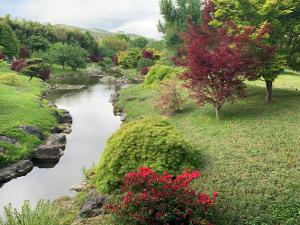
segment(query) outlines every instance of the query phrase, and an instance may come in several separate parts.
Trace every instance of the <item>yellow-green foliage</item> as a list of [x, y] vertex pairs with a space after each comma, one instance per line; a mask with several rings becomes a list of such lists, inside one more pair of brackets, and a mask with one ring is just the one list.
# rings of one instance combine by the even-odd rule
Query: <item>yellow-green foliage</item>
[[4, 74], [0, 74], [0, 83], [8, 85], [17, 86], [19, 86], [21, 84], [16, 74], [12, 73], [6, 73]]
[[95, 174], [92, 179], [92, 181], [101, 193], [109, 193], [119, 188], [125, 174], [141, 166], [145, 166], [150, 167], [159, 172], [168, 171], [172, 174], [178, 174], [187, 168], [196, 169], [200, 164], [200, 158], [192, 148], [190, 144], [165, 120], [159, 117], [154, 117], [130, 122], [122, 126], [109, 140], [99, 163], [94, 169]]
[[161, 82], [161, 81], [175, 76], [182, 73], [184, 70], [181, 68], [168, 66], [166, 65], [161, 65], [157, 64], [152, 67], [151, 68], [147, 75], [145, 80], [144, 85], [147, 86]]
[[118, 63], [124, 68], [133, 68], [137, 67], [138, 62], [141, 57], [139, 50], [139, 49], [132, 48], [131, 50], [119, 52], [118, 57]]

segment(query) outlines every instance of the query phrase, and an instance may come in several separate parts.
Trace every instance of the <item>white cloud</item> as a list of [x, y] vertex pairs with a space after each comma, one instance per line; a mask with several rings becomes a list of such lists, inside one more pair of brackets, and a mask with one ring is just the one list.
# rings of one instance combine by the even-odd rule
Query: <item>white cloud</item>
[[43, 22], [49, 22], [55, 24], [65, 24], [91, 28], [101, 28], [116, 31], [122, 30], [128, 33], [134, 33], [149, 36], [147, 37], [157, 38], [161, 37], [156, 28], [159, 18], [159, 0], [26, 0], [22, 1], [12, 1], [13, 8], [12, 12], [6, 12], [15, 17], [36, 20]]

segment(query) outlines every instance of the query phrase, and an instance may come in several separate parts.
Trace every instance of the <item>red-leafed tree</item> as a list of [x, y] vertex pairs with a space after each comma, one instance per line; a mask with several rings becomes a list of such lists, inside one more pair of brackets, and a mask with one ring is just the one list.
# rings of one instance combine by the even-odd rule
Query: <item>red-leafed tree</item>
[[271, 57], [275, 50], [275, 48], [266, 44], [266, 39], [270, 30], [269, 26], [265, 24], [258, 28], [250, 27], [239, 27], [232, 22], [226, 22], [220, 27], [215, 27], [210, 25], [213, 20], [214, 14], [214, 4], [210, 1], [205, 3], [202, 15], [201, 25], [197, 26], [190, 26], [189, 30], [183, 36], [185, 44], [180, 54], [181, 58], [177, 61], [189, 69], [182, 76], [186, 82], [185, 84], [192, 92], [192, 94], [200, 105], [207, 103], [213, 104], [215, 110], [217, 119], [219, 120], [219, 113], [225, 102], [245, 97], [245, 87], [244, 80], [257, 77], [257, 70]]

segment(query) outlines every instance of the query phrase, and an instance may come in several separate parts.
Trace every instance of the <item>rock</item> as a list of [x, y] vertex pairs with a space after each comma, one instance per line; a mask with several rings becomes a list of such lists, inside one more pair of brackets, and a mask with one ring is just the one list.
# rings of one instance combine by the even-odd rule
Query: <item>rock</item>
[[48, 146], [56, 146], [62, 149], [65, 149], [66, 143], [66, 135], [64, 133], [60, 133], [58, 134], [52, 134], [48, 137], [45, 145]]
[[74, 85], [60, 84], [56, 84], [51, 86], [51, 91], [72, 91], [85, 89], [87, 87], [84, 85]]
[[4, 154], [6, 150], [2, 147], [0, 147], [0, 154]]
[[53, 134], [61, 133], [70, 134], [72, 132], [71, 125], [66, 123], [64, 123], [59, 125], [58, 126], [53, 128], [51, 131]]
[[119, 93], [115, 92], [116, 93], [111, 94], [109, 102], [113, 103], [117, 102], [119, 97]]
[[39, 146], [36, 150], [34, 150], [33, 156], [33, 160], [40, 161], [54, 161], [54, 162], [58, 161], [63, 154], [63, 153], [62, 149], [58, 146], [53, 146], [41, 145], [43, 146]]
[[59, 133], [61, 134], [51, 134], [48, 138], [45, 144], [40, 146], [36, 149], [34, 150], [33, 159], [36, 161], [50, 161], [50, 162], [54, 161], [58, 161], [63, 154], [63, 150], [65, 149], [66, 143], [66, 137], [64, 133]]
[[1, 142], [5, 142], [11, 144], [16, 144], [17, 143], [17, 139], [11, 137], [3, 136], [0, 135], [0, 140]]
[[53, 107], [57, 108], [57, 107], [53, 102], [49, 101], [48, 104], [49, 107]]
[[82, 206], [79, 213], [79, 216], [83, 218], [89, 218], [94, 217], [100, 215], [101, 211], [101, 209], [103, 206], [107, 198], [98, 194], [97, 193], [95, 190], [92, 190], [89, 194], [86, 200]]
[[33, 162], [29, 160], [22, 160], [4, 168], [0, 169], [0, 183], [4, 183], [9, 181], [14, 178], [26, 175], [28, 173], [32, 170], [33, 166]]
[[19, 128], [26, 132], [27, 133], [31, 135], [35, 136], [41, 140], [45, 139], [44, 138], [43, 132], [40, 128], [36, 126], [23, 125], [22, 124]]
[[124, 113], [120, 116], [120, 120], [123, 122], [125, 122], [127, 118], [127, 115], [128, 114]]
[[70, 190], [77, 192], [80, 192], [88, 189], [89, 185], [88, 182], [84, 181], [81, 183], [82, 184], [72, 186], [71, 188], [70, 186]]
[[62, 112], [57, 112], [56, 110], [56, 115], [58, 119], [58, 122], [61, 123], [65, 123], [72, 124], [73, 120], [72, 122], [72, 117], [70, 113], [66, 110], [62, 110]]

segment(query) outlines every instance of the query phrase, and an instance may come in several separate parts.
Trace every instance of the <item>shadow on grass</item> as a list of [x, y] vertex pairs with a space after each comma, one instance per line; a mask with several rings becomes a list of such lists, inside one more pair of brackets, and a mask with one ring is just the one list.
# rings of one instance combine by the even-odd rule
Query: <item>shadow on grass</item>
[[300, 73], [295, 71], [290, 70], [286, 70], [286, 72], [285, 70], [281, 76], [284, 75], [282, 76], [286, 75], [290, 75], [293, 76], [300, 77]]
[[[272, 119], [277, 116], [281, 116], [285, 113], [291, 112], [295, 112], [299, 109], [300, 105], [300, 92], [292, 90], [280, 89], [273, 89], [273, 102], [266, 104], [265, 101], [265, 87], [258, 87], [250, 86], [247, 90], [247, 96], [245, 99], [232, 103], [226, 103], [221, 111], [221, 122], [224, 121], [228, 122], [232, 121], [241, 120], [266, 119], [267, 120]], [[213, 108], [210, 104], [202, 107], [195, 104], [195, 103], [190, 102], [185, 104], [183, 108], [177, 115], [181, 117], [187, 114], [193, 114], [196, 116], [202, 116], [206, 117], [210, 120], [214, 120], [215, 116]]]

